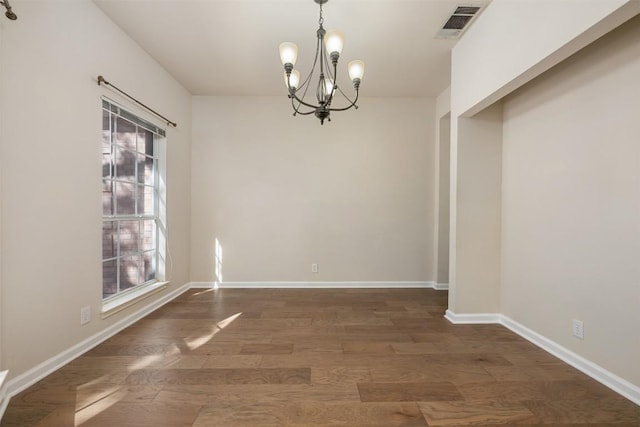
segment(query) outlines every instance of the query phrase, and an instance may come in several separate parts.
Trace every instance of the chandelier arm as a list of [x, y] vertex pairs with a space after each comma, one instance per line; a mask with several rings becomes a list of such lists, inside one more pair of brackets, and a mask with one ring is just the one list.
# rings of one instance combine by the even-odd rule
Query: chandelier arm
[[318, 52], [320, 49], [320, 40], [318, 40], [316, 47], [316, 52], [311, 70], [311, 71], [305, 80], [300, 86], [301, 88], [306, 86], [302, 99], [303, 98], [305, 97], [308, 86], [309, 83], [312, 77], [317, 63], [318, 57]]
[[354, 100], [355, 101], [351, 101], [345, 96], [346, 99], [349, 100], [350, 104], [349, 106], [342, 108], [330, 108], [329, 111], [345, 111], [350, 109], [354, 107], [357, 109], [358, 107], [356, 104], [358, 100], [359, 95], [359, 91], [356, 91], [356, 96]]
[[[318, 40], [316, 56], [316, 60], [317, 60], [318, 52], [319, 49], [320, 59], [320, 74], [324, 76], [324, 65], [326, 62], [326, 57], [325, 50], [326, 48], [324, 44], [324, 39], [319, 33], [318, 36]], [[323, 30], [324, 31], [322, 27], [317, 31]]]
[[298, 101], [299, 104], [315, 109], [319, 108], [321, 106], [310, 104], [306, 102], [302, 99], [298, 97], [295, 93], [292, 93], [290, 96], [297, 101]]
[[303, 115], [308, 115], [312, 114], [316, 111], [316, 107], [309, 107], [312, 108], [308, 111], [301, 111], [300, 107], [301, 107], [302, 104], [298, 103], [298, 106], [295, 105], [296, 98], [290, 96], [292, 107], [294, 111], [294, 116], [298, 114]]
[[344, 93], [340, 87], [337, 87], [338, 90], [342, 95], [350, 104], [354, 104], [357, 102], [357, 98], [359, 91], [360, 90], [356, 90], [356, 99], [353, 101]]
[[295, 105], [295, 99], [291, 97], [291, 101], [292, 107], [294, 111], [294, 116], [299, 114], [302, 115], [309, 115], [314, 113], [316, 111], [313, 109], [311, 110], [306, 112], [300, 110], [300, 104], [298, 104], [297, 108]]
[[329, 61], [326, 55], [325, 55], [323, 59], [324, 59], [325, 66], [327, 70], [327, 74], [334, 84], [336, 79], [337, 73], [337, 61], [336, 64], [333, 64], [333, 69], [332, 71], [332, 67], [329, 63]]
[[[292, 105], [296, 113], [302, 114], [299, 109], [300, 105], [304, 105], [315, 110], [318, 106], [307, 103], [303, 101], [306, 96], [309, 86], [310, 81], [313, 76], [315, 68], [317, 63], [318, 57], [318, 53], [321, 47], [319, 38], [316, 45], [316, 54], [314, 58], [314, 62], [312, 66], [311, 70], [305, 81], [301, 84], [299, 89], [292, 91], [288, 81], [287, 82], [289, 89], [290, 94], [290, 98], [292, 98]], [[304, 89], [301, 99], [296, 94], [302, 87]], [[294, 99], [298, 101], [298, 107], [296, 108], [293, 103]]]
[[356, 90], [356, 97], [353, 101], [344, 93], [340, 87], [337, 87], [338, 90], [342, 95], [350, 104], [350, 105], [344, 108], [333, 109], [332, 111], [344, 111], [354, 107], [358, 110], [358, 106], [356, 104], [358, 100], [359, 93], [359, 89], [357, 87]]
[[[316, 107], [307, 103], [303, 101], [306, 95], [309, 85], [307, 84], [304, 89], [303, 94], [301, 98], [299, 98], [296, 94], [297, 91], [291, 91], [290, 89], [290, 93], [289, 97], [292, 101], [292, 105], [297, 114], [301, 105], [304, 105], [311, 108], [316, 108]], [[298, 106], [297, 109], [294, 105], [294, 101], [298, 101]]]
[[335, 81], [334, 74], [331, 73], [331, 68], [329, 65], [326, 54], [321, 57], [321, 70], [323, 71], [322, 64], [326, 67], [327, 74], [330, 82], [332, 84], [332, 88], [331, 93], [327, 94], [325, 92], [325, 103], [322, 105], [326, 108], [329, 109], [333, 99], [333, 95], [335, 91]]
[[[291, 91], [290, 89], [290, 93], [289, 98], [291, 99], [292, 105], [296, 114], [300, 113], [301, 115], [300, 109], [300, 105], [304, 105], [311, 108], [315, 108], [315, 106], [309, 104], [304, 102], [303, 100], [306, 94], [308, 87], [308, 83], [303, 93], [303, 95], [301, 99], [297, 97], [296, 92], [298, 91]], [[296, 107], [294, 101], [298, 101], [298, 107]]]
[[300, 91], [303, 88], [305, 88], [302, 98], [304, 98], [306, 94], [309, 84], [311, 77], [312, 79], [313, 74], [313, 70], [312, 70], [308, 77], [305, 80], [300, 86], [301, 87], [295, 90], [296, 93]]
[[311, 111], [305, 112], [297, 112], [297, 114], [304, 115], [310, 115], [315, 113], [315, 110]]
[[[327, 61], [327, 67], [328, 73], [332, 81], [332, 90], [328, 100], [326, 104], [327, 108], [331, 111], [331, 110], [330, 106], [337, 88], [340, 92], [344, 95], [337, 85], [337, 60], [333, 65], [333, 73], [331, 73], [331, 68]], [[327, 60], [325, 55], [325, 61]]]

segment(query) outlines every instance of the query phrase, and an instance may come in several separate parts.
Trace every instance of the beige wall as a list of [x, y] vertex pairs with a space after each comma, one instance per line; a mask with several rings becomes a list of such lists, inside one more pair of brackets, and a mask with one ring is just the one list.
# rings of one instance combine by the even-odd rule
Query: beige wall
[[455, 299], [450, 298], [449, 309], [459, 313], [493, 313], [499, 311], [501, 242], [500, 241], [501, 216], [502, 120], [502, 108], [500, 104], [496, 104], [471, 118], [458, 118], [457, 123], [457, 152], [451, 157], [456, 167], [455, 195], [457, 214], [454, 218], [456, 231], [455, 238], [455, 261], [451, 267], [455, 275]]
[[[467, 292], [457, 288], [457, 258], [461, 250], [472, 251], [477, 242], [456, 235], [458, 224], [467, 219], [458, 219], [460, 203], [465, 203], [466, 197], [474, 197], [473, 193], [458, 194], [459, 187], [458, 180], [465, 179], [466, 171], [459, 171], [459, 153], [464, 136], [460, 134], [466, 125], [474, 123], [465, 120], [475, 120], [478, 113], [500, 99], [614, 28], [640, 12], [640, 0], [611, 0], [580, 2], [580, 7], [576, 8], [578, 1], [524, 0], [520, 1], [494, 0], [452, 50], [451, 103], [451, 166], [450, 245], [449, 295], [450, 309], [455, 309], [459, 293]], [[474, 304], [474, 313], [488, 313], [496, 309], [494, 296], [484, 300], [480, 298]], [[473, 217], [473, 211], [459, 214]], [[525, 15], [533, 19], [522, 20], [517, 18]], [[469, 293], [478, 294], [478, 290], [469, 288]], [[548, 25], [539, 26], [542, 18]]]
[[435, 239], [433, 252], [434, 258], [433, 264], [436, 268], [435, 281], [441, 285], [449, 284], [449, 255], [450, 247], [449, 243], [450, 191], [450, 167], [451, 107], [450, 103], [451, 95], [449, 86], [436, 98], [435, 115], [435, 158], [434, 173], [435, 177], [434, 188], [434, 219], [433, 226]]
[[[435, 281], [433, 262], [434, 180], [434, 131], [435, 99], [361, 99], [361, 109], [334, 114], [333, 121], [322, 126], [314, 117], [292, 117], [288, 100], [283, 97], [195, 97], [193, 101], [192, 238], [191, 276], [193, 281], [214, 281], [214, 239], [220, 240], [223, 254], [222, 271], [223, 281]], [[319, 273], [311, 273], [311, 263], [319, 263]]]
[[[172, 290], [188, 282], [190, 179], [190, 95], [120, 30], [91, 2], [35, 2], [20, 2], [17, 21], [2, 23], [0, 98], [2, 121], [0, 130], [1, 194], [2, 332], [3, 368], [10, 368], [12, 378], [104, 329], [149, 302], [152, 298], [105, 320], [100, 319], [101, 303], [101, 95], [105, 94], [124, 105], [129, 103], [104, 87], [97, 86], [95, 78], [100, 74], [177, 122], [178, 129], [168, 129], [167, 206], [171, 262], [169, 269]], [[81, 327], [79, 323], [80, 307], [91, 305], [93, 321]]]
[[[2, 331], [3, 327], [2, 290], [2, 276], [3, 278], [2, 269], [3, 260], [2, 253], [2, 210], [3, 212], [2, 203], [2, 193], [3, 183], [2, 179], [3, 175], [3, 167], [1, 147], [4, 123], [3, 104], [4, 103], [0, 102], [0, 371], [4, 370], [3, 349], [3, 344]], [[0, 22], [0, 52], [2, 52], [4, 34], [4, 23]], [[1, 85], [1, 75], [3, 74], [3, 64], [0, 59], [0, 85]], [[0, 404], [2, 404], [2, 400], [4, 397], [4, 391], [0, 391]], [[0, 92], [1, 94], [2, 85], [0, 87]]]
[[439, 131], [437, 135], [439, 139], [438, 150], [438, 166], [437, 170], [438, 174], [437, 221], [437, 277], [436, 282], [442, 284], [449, 284], [449, 244], [450, 188], [450, 127], [451, 125], [450, 114], [439, 118]]
[[[640, 338], [637, 331], [639, 294], [636, 256], [640, 248], [638, 217], [638, 160], [637, 143], [638, 92], [637, 77], [638, 35], [609, 35], [567, 62], [563, 62], [531, 84], [511, 95], [504, 105], [501, 226], [487, 238], [501, 240], [498, 296], [494, 286], [466, 286], [474, 276], [462, 277], [466, 261], [483, 256], [483, 242], [470, 226], [466, 237], [461, 225], [474, 216], [474, 194], [464, 190], [471, 177], [463, 168], [469, 125], [483, 115], [487, 106], [525, 84], [640, 12], [639, 1], [581, 2], [580, 10], [564, 7], [576, 2], [551, 2], [494, 0], [454, 49], [452, 54], [451, 121], [451, 197], [450, 308], [457, 315], [500, 312], [541, 336], [564, 347], [632, 383], [640, 385], [640, 376], [636, 362], [640, 354]], [[543, 14], [553, 15], [549, 23], [560, 17], [567, 25], [544, 25], [546, 33], [542, 39], [532, 35], [539, 20], [516, 20], [531, 7], [539, 7]], [[574, 340], [571, 335], [571, 320], [575, 318], [585, 321], [585, 341]], [[495, 32], [497, 22], [519, 23], [509, 38], [493, 42], [505, 32]], [[637, 16], [622, 32], [639, 26]], [[505, 61], [513, 61], [514, 69]]]
[[470, 116], [497, 101], [520, 86], [640, 12], [640, 0], [493, 0], [452, 50], [452, 110], [454, 114]]
[[[517, 321], [640, 387], [640, 309], [640, 262], [640, 119], [640, 16], [630, 22], [511, 95], [504, 104], [503, 282], [501, 311]], [[581, 341], [572, 337], [571, 319], [584, 320], [585, 339]]]

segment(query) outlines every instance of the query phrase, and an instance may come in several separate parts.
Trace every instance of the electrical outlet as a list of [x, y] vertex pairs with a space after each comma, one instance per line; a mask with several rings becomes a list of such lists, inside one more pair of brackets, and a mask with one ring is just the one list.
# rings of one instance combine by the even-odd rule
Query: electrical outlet
[[582, 321], [574, 319], [572, 324], [573, 326], [573, 336], [580, 339], [584, 339], [584, 324]]
[[86, 306], [81, 308], [80, 313], [80, 324], [83, 325], [89, 323], [91, 319], [91, 315], [90, 306]]
[[312, 274], [313, 273], [318, 273], [318, 265], [317, 263], [313, 263], [311, 267]]

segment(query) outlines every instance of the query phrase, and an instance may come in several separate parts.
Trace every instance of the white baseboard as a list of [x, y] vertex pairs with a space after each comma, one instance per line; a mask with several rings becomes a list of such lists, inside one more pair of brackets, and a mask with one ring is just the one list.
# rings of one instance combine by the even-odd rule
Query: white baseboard
[[640, 405], [640, 387], [633, 384], [598, 365], [519, 323], [507, 316], [500, 314], [457, 314], [447, 309], [445, 316], [450, 322], [457, 324], [484, 324], [491, 323], [500, 324], [544, 350], [555, 356], [638, 405]]
[[640, 388], [600, 366], [590, 361], [559, 344], [543, 336], [521, 324], [506, 316], [502, 316], [500, 323], [504, 326], [546, 351], [550, 353], [599, 382], [635, 403], [640, 406]]
[[293, 289], [314, 288], [340, 289], [365, 288], [427, 288], [441, 290], [445, 290], [449, 288], [444, 288], [432, 281], [328, 281], [324, 282], [320, 281], [299, 282], [291, 281], [252, 281], [250, 282], [190, 282], [191, 287], [196, 288], [271, 288]]
[[189, 289], [190, 285], [187, 283], [181, 287], [161, 297], [150, 304], [115, 323], [94, 335], [73, 346], [29, 370], [8, 381], [6, 385], [6, 392], [0, 410], [0, 419], [1, 419], [10, 398], [32, 385], [114, 335], [177, 297]]
[[449, 288], [449, 283], [435, 283], [435, 285], [434, 289], [439, 290], [448, 290]]
[[204, 282], [200, 281], [202, 282], [190, 282], [186, 285], [190, 288], [214, 289], [218, 288], [219, 284], [218, 282]]
[[488, 324], [501, 323], [500, 319], [502, 315], [495, 313], [462, 314], [456, 314], [450, 310], [446, 310], [445, 314], [445, 318], [452, 323], [457, 324]]

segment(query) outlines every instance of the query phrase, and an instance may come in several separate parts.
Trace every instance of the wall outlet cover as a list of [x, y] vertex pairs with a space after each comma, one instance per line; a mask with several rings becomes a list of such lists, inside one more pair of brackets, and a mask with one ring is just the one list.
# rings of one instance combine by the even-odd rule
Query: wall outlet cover
[[90, 306], [85, 306], [87, 307], [82, 307], [80, 313], [80, 324], [83, 325], [89, 323], [91, 319], [91, 315]]
[[582, 321], [574, 319], [572, 324], [573, 336], [580, 339], [584, 339], [584, 324]]

